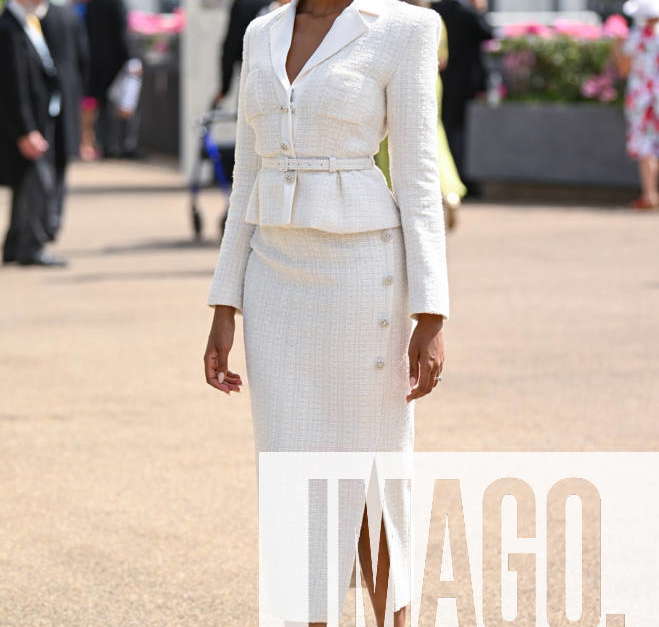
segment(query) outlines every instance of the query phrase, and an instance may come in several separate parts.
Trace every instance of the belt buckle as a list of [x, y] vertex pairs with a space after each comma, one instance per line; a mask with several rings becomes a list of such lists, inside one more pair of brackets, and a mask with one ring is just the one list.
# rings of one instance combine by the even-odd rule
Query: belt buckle
[[329, 161], [328, 168], [329, 172], [336, 172], [336, 157], [329, 157]]
[[282, 158], [281, 157], [279, 170], [283, 172], [285, 172], [291, 169], [289, 165], [289, 158], [290, 157], [286, 156]]

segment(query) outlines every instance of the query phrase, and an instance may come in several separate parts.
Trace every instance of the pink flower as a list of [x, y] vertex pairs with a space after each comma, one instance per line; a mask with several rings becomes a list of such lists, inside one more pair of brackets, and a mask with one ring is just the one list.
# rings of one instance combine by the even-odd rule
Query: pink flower
[[496, 39], [491, 39], [493, 40], [488, 40], [483, 44], [483, 48], [485, 52], [494, 53], [498, 53], [501, 49], [501, 42]]
[[599, 86], [598, 82], [596, 78], [590, 78], [584, 82], [581, 88], [581, 92], [584, 97], [589, 98], [595, 98], [599, 90]]
[[612, 102], [617, 98], [618, 94], [617, 90], [612, 87], [605, 87], [600, 94], [600, 100], [603, 102]]
[[507, 38], [512, 38], [528, 36], [537, 36], [543, 38], [548, 38], [552, 36], [552, 30], [548, 27], [542, 24], [533, 22], [525, 23], [514, 24], [503, 27], [503, 36]]
[[151, 13], [135, 10], [129, 12], [128, 20], [129, 28], [133, 31], [145, 35], [150, 35], [174, 33], [179, 33], [183, 30], [185, 21], [183, 12], [179, 10], [171, 14], [163, 14]]
[[563, 19], [557, 19], [554, 24], [554, 28], [556, 33], [579, 39], [587, 39], [592, 40], [601, 38], [602, 34], [602, 30], [599, 26]]
[[629, 28], [625, 19], [620, 15], [611, 15], [605, 22], [603, 26], [603, 32], [605, 36], [616, 38], [626, 38], [629, 34]]
[[590, 77], [581, 85], [581, 93], [584, 98], [598, 100], [602, 102], [611, 102], [617, 99], [618, 95], [618, 91], [615, 87], [615, 82], [616, 78], [609, 68], [604, 73]]

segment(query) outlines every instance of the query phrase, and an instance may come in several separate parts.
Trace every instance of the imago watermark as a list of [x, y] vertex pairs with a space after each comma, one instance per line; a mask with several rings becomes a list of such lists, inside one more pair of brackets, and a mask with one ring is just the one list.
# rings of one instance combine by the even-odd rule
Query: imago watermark
[[259, 622], [261, 626], [300, 627], [314, 621], [340, 627], [375, 625], [368, 598], [383, 571], [388, 582], [386, 624], [393, 625], [393, 613], [406, 606], [407, 626], [457, 627], [657, 627], [659, 615], [659, 453], [260, 453], [259, 460]]

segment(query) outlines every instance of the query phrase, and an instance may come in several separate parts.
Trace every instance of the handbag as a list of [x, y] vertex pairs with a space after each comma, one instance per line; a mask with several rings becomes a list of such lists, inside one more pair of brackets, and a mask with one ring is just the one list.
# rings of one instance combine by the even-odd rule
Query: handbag
[[142, 63], [138, 58], [134, 58], [127, 61], [114, 80], [111, 85], [108, 92], [108, 97], [110, 101], [116, 108], [122, 116], [127, 118], [133, 116], [138, 106], [142, 85], [142, 78], [143, 68]]

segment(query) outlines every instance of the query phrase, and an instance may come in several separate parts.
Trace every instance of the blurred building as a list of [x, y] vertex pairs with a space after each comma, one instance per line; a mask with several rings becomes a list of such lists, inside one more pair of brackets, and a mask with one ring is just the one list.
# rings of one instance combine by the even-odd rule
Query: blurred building
[[157, 13], [171, 13], [182, 5], [179, 0], [126, 0], [126, 5], [129, 10], [136, 10]]
[[606, 14], [620, 10], [624, 0], [490, 0], [489, 4], [491, 11], [522, 11], [526, 12], [539, 11], [593, 11], [599, 14]]

